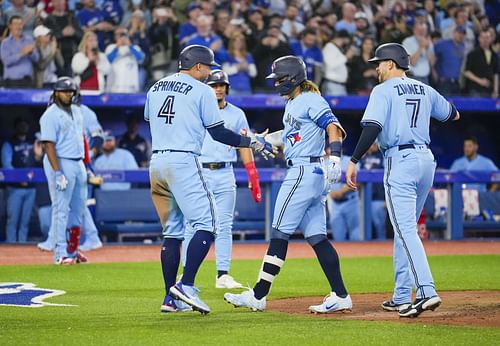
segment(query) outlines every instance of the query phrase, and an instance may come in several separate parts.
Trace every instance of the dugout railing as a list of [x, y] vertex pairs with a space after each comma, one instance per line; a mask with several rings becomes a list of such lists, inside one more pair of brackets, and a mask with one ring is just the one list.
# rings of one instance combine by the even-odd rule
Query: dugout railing
[[[439, 222], [429, 221], [429, 226], [445, 228], [444, 239], [460, 240], [464, 238], [464, 228], [472, 228], [476, 226], [481, 229], [487, 229], [500, 232], [500, 222], [473, 223], [463, 221], [462, 185], [466, 183], [500, 183], [500, 171], [490, 172], [471, 171], [465, 172], [452, 172], [445, 170], [438, 170], [435, 175], [434, 184], [445, 187], [448, 191], [448, 197], [446, 222]], [[371, 204], [373, 184], [383, 182], [383, 170], [361, 170], [358, 174], [358, 181], [362, 186], [360, 190], [360, 200], [362, 240], [372, 240]], [[265, 205], [260, 209], [263, 213], [264, 227], [263, 231], [265, 239], [269, 239], [274, 205], [279, 189], [286, 173], [286, 169], [274, 169], [264, 168], [259, 170], [261, 183], [263, 187]], [[21, 182], [45, 183], [46, 180], [43, 169], [8, 169], [0, 170], [0, 183]], [[149, 176], [147, 168], [138, 170], [118, 171], [99, 171], [95, 173], [103, 177], [105, 181], [114, 182], [149, 183]], [[236, 183], [243, 185], [247, 183], [247, 177], [245, 169], [235, 169]], [[247, 203], [254, 203], [249, 197]], [[238, 205], [237, 210], [242, 206]]]

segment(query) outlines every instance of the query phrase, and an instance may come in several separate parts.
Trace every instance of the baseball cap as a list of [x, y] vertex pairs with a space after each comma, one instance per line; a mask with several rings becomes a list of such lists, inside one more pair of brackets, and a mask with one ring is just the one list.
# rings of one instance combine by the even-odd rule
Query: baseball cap
[[455, 30], [453, 31], [456, 31], [462, 34], [466, 34], [466, 29], [462, 26], [456, 26]]
[[115, 136], [114, 136], [112, 131], [110, 130], [106, 130], [104, 133], [104, 137], [105, 141], [107, 141], [114, 140], [115, 138]]
[[360, 11], [356, 12], [356, 13], [354, 17], [355, 20], [360, 19], [368, 20], [367, 17], [367, 16], [364, 12]]
[[187, 6], [186, 11], [188, 13], [195, 9], [201, 9], [200, 5], [195, 2], [192, 2]]
[[50, 29], [43, 25], [39, 25], [34, 29], [33, 34], [33, 36], [36, 38], [42, 36], [48, 35], [51, 31]]

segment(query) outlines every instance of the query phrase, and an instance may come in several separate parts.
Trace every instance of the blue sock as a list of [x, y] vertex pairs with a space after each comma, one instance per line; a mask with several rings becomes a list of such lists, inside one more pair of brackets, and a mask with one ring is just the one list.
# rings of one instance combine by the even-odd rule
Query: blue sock
[[330, 242], [326, 239], [313, 246], [315, 252], [319, 262], [330, 284], [332, 292], [335, 292], [338, 297], [344, 298], [348, 295], [347, 291], [344, 285], [341, 273], [339, 259], [338, 255], [335, 249]]
[[187, 250], [186, 259], [186, 263], [183, 274], [182, 279], [182, 284], [184, 285], [193, 286], [195, 281], [195, 277], [200, 266], [202, 262], [206, 256], [214, 239], [213, 232], [200, 230], [195, 233], [188, 246]]
[[176, 282], [176, 278], [180, 261], [180, 250], [182, 242], [181, 240], [172, 238], [165, 238], [162, 245], [161, 252], [161, 262], [166, 292], [168, 296], [170, 287], [174, 286]]

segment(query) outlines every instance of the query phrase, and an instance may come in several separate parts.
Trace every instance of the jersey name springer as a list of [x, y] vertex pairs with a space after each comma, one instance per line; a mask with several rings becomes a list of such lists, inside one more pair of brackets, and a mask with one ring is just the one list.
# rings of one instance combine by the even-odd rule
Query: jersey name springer
[[155, 84], [152, 90], [152, 92], [163, 91], [172, 91], [180, 93], [187, 95], [193, 88], [194, 87], [184, 82], [174, 81], [161, 81], [161, 80], [156, 83]]

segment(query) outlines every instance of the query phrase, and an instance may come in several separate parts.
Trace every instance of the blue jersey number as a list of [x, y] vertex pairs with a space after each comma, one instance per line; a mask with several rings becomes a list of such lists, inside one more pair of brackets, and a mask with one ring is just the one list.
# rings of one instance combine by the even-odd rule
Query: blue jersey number
[[417, 121], [420, 108], [421, 99], [407, 99], [406, 102], [407, 113], [411, 120], [410, 121], [410, 128], [416, 128], [417, 126]]
[[173, 109], [174, 104], [175, 96], [169, 95], [171, 96], [167, 96], [158, 114], [158, 117], [162, 117], [166, 118], [165, 123], [168, 124], [172, 124], [173, 119], [175, 114], [175, 112]]

